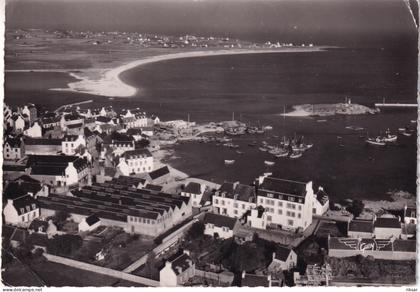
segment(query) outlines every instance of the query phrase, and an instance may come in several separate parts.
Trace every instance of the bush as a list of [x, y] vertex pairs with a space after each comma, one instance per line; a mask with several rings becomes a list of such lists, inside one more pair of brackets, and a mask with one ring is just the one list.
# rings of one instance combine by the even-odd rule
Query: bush
[[364, 203], [362, 201], [358, 200], [354, 200], [348, 208], [347, 206], [347, 211], [351, 213], [355, 218], [359, 216], [363, 212], [364, 208]]
[[203, 222], [199, 221], [195, 223], [194, 223], [189, 230], [187, 234], [188, 238], [191, 239], [196, 239], [200, 237], [204, 234], [204, 231], [205, 227]]

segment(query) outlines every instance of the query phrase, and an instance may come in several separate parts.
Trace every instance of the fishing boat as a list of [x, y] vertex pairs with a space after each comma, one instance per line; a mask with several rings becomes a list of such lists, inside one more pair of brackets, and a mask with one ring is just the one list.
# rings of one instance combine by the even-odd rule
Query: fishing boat
[[265, 165], [270, 166], [274, 165], [275, 163], [276, 162], [268, 161], [264, 161]]
[[406, 128], [398, 128], [399, 133], [400, 132], [402, 132], [406, 131]]
[[275, 157], [279, 158], [288, 156], [289, 152], [288, 151], [285, 151], [281, 152], [275, 155]]
[[227, 165], [231, 165], [235, 163], [235, 160], [224, 160], [226, 166]]
[[244, 152], [239, 150], [237, 150], [236, 153], [241, 155], [245, 153]]
[[327, 120], [325, 119], [318, 119], [320, 120], [316, 120], [316, 122], [321, 123], [327, 122]]
[[259, 147], [259, 150], [263, 152], [267, 152], [267, 148], [263, 147]]
[[417, 123], [417, 120], [411, 120], [410, 122], [414, 124]]
[[303, 153], [302, 155], [302, 152], [298, 151], [294, 151], [289, 157], [289, 158], [294, 159], [296, 159], [302, 157]]
[[262, 129], [260, 129], [255, 132], [258, 134], [264, 134], [265, 131]]
[[265, 126], [264, 125], [263, 130], [271, 130], [274, 128], [270, 125], [266, 125], [268, 126]]
[[248, 146], [253, 147], [254, 147], [258, 144], [256, 143], [258, 142], [254, 141], [253, 142], [248, 144]]
[[384, 137], [382, 137], [385, 142], [395, 142], [397, 140], [398, 136], [396, 135], [392, 135], [389, 129], [387, 129], [386, 134]]
[[385, 146], [386, 144], [384, 140], [382, 139], [384, 138], [382, 138], [378, 136], [379, 137], [374, 138], [370, 138], [366, 139], [366, 143], [371, 144], [369, 145], [381, 146]]

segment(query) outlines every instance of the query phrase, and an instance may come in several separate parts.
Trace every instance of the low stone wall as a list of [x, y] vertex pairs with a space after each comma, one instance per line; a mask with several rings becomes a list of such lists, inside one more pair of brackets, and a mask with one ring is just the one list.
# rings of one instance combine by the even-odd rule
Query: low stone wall
[[416, 260], [416, 252], [408, 252], [386, 251], [375, 251], [367, 250], [363, 251], [357, 250], [346, 250], [330, 249], [328, 255], [331, 257], [336, 257], [340, 258], [349, 257], [360, 255], [367, 257], [367, 256], [371, 256], [376, 259], [393, 260]]
[[70, 259], [45, 253], [44, 255], [49, 261], [69, 266], [83, 270], [94, 272], [100, 274], [133, 282], [152, 287], [158, 287], [160, 282], [142, 277], [119, 271], [111, 269], [90, 264]]

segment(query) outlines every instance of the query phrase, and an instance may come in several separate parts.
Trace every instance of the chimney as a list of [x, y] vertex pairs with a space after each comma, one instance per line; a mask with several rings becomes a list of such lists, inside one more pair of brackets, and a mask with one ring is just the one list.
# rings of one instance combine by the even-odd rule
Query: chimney
[[7, 202], [7, 204], [13, 205], [13, 200], [12, 199], [8, 199]]
[[319, 186], [318, 189], [320, 191], [324, 191], [324, 188], [321, 186]]
[[276, 254], [274, 251], [272, 254], [272, 260], [276, 259], [275, 258]]
[[190, 255], [190, 251], [189, 250], [185, 250], [184, 248], [183, 253], [188, 255], [189, 257]]
[[242, 272], [242, 279], [245, 278], [246, 273], [245, 270]]
[[168, 261], [166, 261], [165, 266], [165, 267], [172, 268], [172, 263]]

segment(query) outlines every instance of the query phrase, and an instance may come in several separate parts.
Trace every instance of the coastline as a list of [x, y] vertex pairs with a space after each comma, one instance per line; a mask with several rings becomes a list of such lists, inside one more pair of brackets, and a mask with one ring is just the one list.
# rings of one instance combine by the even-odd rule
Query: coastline
[[351, 115], [374, 114], [378, 112], [378, 111], [362, 105], [356, 104], [334, 103], [336, 104], [307, 104], [297, 105], [293, 106], [293, 110], [288, 113], [283, 113], [279, 116], [298, 117], [315, 117], [313, 116], [326, 117], [336, 115]]
[[67, 88], [52, 88], [49, 90], [61, 91], [65, 91], [103, 96], [108, 97], [130, 97], [134, 95], [138, 92], [138, 88], [127, 84], [121, 80], [120, 75], [126, 71], [144, 65], [164, 61], [187, 58], [226, 55], [250, 54], [273, 53], [311, 52], [321, 51], [324, 47], [306, 47], [302, 48], [261, 49], [252, 50], [248, 49], [222, 50], [192, 51], [152, 56], [132, 61], [123, 65], [114, 68], [104, 69], [92, 69], [80, 70], [82, 73], [75, 73], [75, 69], [67, 72], [78, 81], [69, 83]]

